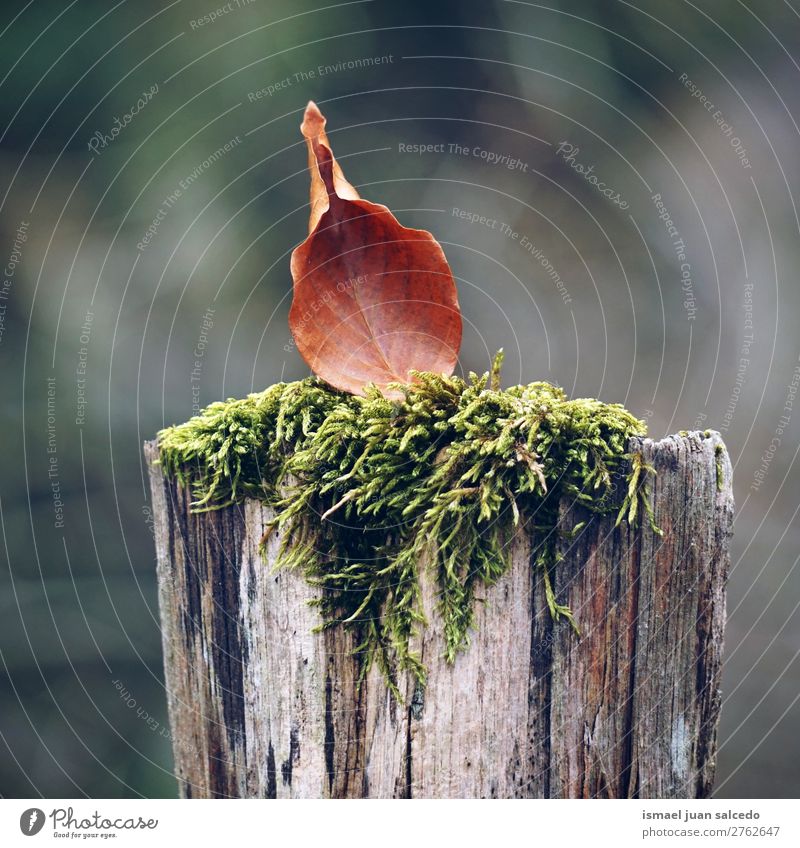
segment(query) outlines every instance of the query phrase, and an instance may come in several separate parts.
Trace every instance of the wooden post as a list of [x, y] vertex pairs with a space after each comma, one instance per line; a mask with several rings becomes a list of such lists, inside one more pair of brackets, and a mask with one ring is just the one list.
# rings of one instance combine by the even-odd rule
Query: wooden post
[[[471, 647], [450, 666], [444, 660], [432, 584], [424, 580], [423, 596], [430, 623], [417, 646], [429, 671], [426, 689], [402, 680], [403, 702], [392, 697], [376, 669], [358, 686], [353, 637], [336, 627], [315, 635], [317, 612], [306, 603], [316, 595], [298, 573], [271, 570], [280, 539], [269, 536], [266, 563], [257, 548], [272, 514], [257, 501], [202, 514], [192, 514], [187, 490], [161, 474], [154, 442], [146, 445], [152, 488], [167, 690], [177, 777], [185, 797], [593, 797], [690, 798], [708, 796], [714, 775], [728, 549], [733, 509], [730, 462], [718, 433], [688, 433], [655, 442], [636, 439], [632, 444], [656, 470], [651, 499], [662, 538], [645, 526], [635, 530], [566, 502], [561, 503], [562, 536], [555, 588], [560, 601], [570, 604], [581, 629], [580, 637], [564, 622], [553, 624], [545, 605], [540, 577], [530, 566], [537, 535], [522, 529], [514, 539], [512, 567], [478, 605]], [[582, 521], [588, 522], [570, 541], [570, 530]]]

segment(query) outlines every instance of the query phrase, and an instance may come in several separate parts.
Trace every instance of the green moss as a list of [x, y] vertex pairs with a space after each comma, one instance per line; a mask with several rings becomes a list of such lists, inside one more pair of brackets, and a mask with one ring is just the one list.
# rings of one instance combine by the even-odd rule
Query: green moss
[[560, 498], [566, 496], [597, 514], [619, 507], [614, 480], [626, 474], [627, 488], [617, 520], [635, 522], [643, 504], [652, 523], [646, 480], [652, 471], [639, 456], [625, 454], [630, 437], [645, 434], [645, 424], [620, 406], [589, 399], [568, 400], [562, 390], [544, 382], [499, 389], [500, 354], [490, 374], [463, 379], [420, 373], [416, 384], [402, 387], [406, 399], [394, 403], [372, 389], [364, 398], [341, 393], [314, 379], [279, 384], [244, 399], [215, 403], [187, 423], [161, 431], [158, 438], [163, 469], [193, 487], [196, 510], [215, 509], [255, 496], [276, 509], [275, 527], [283, 532], [279, 566], [301, 569], [309, 583], [319, 587], [323, 627], [341, 625], [357, 632], [363, 673], [376, 661], [394, 689], [397, 671], [411, 669], [424, 682], [424, 668], [408, 646], [416, 629], [425, 625], [420, 602], [420, 562], [432, 562], [449, 661], [468, 645], [476, 587], [495, 582], [508, 568], [512, 533], [519, 522], [529, 522], [540, 532], [534, 567], [540, 571], [552, 617], [574, 622], [569, 608], [557, 602], [552, 586]]
[[724, 474], [723, 457], [725, 449], [724, 445], [718, 443], [715, 448], [716, 480], [717, 491], [722, 491], [724, 487]]

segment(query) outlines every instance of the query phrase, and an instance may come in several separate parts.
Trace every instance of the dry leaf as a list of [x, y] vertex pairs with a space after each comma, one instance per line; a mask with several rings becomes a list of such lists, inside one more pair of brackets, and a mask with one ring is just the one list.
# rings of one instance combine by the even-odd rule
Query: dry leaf
[[386, 207], [363, 200], [347, 181], [333, 155], [325, 130], [325, 119], [313, 102], [308, 102], [301, 130], [307, 141], [311, 180], [309, 236], [292, 254], [291, 269], [294, 282], [294, 296], [288, 321], [299, 351], [314, 372], [336, 388], [363, 395], [366, 383], [376, 383], [388, 397], [399, 393], [385, 388], [389, 382], [410, 382], [410, 370], [453, 373], [463, 332], [455, 282], [441, 247], [428, 231], [404, 228]]

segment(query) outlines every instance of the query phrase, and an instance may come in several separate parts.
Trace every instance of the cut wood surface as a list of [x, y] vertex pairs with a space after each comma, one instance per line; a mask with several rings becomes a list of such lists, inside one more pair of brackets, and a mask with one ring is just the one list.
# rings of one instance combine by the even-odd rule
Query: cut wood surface
[[184, 797], [380, 797], [691, 798], [709, 796], [714, 775], [728, 549], [733, 513], [730, 463], [719, 434], [694, 432], [660, 440], [634, 439], [631, 444], [657, 472], [650, 495], [661, 537], [647, 527], [614, 526], [615, 515], [600, 518], [565, 500], [560, 506], [562, 530], [554, 585], [559, 601], [570, 605], [581, 630], [579, 637], [565, 621], [553, 623], [546, 607], [541, 577], [531, 566], [537, 534], [522, 527], [514, 538], [511, 567], [496, 585], [482, 591], [470, 647], [451, 666], [445, 662], [434, 587], [422, 562], [424, 606], [429, 622], [416, 644], [428, 671], [426, 688], [401, 678], [402, 701], [392, 697], [376, 667], [359, 686], [353, 636], [336, 627], [314, 635], [319, 613], [307, 604], [316, 594], [299, 573], [272, 570], [280, 540], [277, 531], [269, 536], [265, 558], [257, 548], [273, 515], [257, 501], [193, 515], [188, 489], [162, 475], [154, 442], [145, 446], [151, 481], [168, 704], [179, 790]]

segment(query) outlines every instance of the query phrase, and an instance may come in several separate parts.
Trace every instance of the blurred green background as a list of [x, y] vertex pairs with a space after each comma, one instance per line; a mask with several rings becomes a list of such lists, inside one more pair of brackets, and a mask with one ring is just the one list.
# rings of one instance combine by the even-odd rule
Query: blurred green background
[[[150, 509], [140, 446], [162, 426], [189, 418], [196, 406], [308, 374], [288, 335], [289, 252], [306, 235], [308, 180], [298, 127], [306, 100], [315, 99], [328, 117], [331, 140], [346, 174], [366, 198], [388, 205], [406, 225], [431, 229], [442, 243], [458, 280], [465, 325], [461, 369], [485, 370], [495, 349], [506, 348], [505, 384], [548, 378], [572, 393], [623, 402], [648, 420], [652, 436], [693, 427], [722, 429], [735, 466], [736, 512], [717, 787], [719, 797], [796, 796], [800, 787], [798, 677], [798, 408], [794, 407], [798, 361], [798, 149], [800, 17], [788, 3], [766, 2], [443, 2], [360, 0], [323, 6], [279, 0], [193, 2], [32, 2], [4, 6], [0, 16], [0, 173], [3, 276], [0, 280], [1, 450], [0, 723], [0, 793], [5, 796], [175, 796], [163, 680]], [[444, 144], [444, 152], [413, 155], [400, 144]], [[479, 151], [518, 159], [518, 168], [494, 164]], [[576, 164], [614, 191], [616, 202], [600, 192]], [[499, 222], [495, 227], [470, 222], [460, 211]]]

